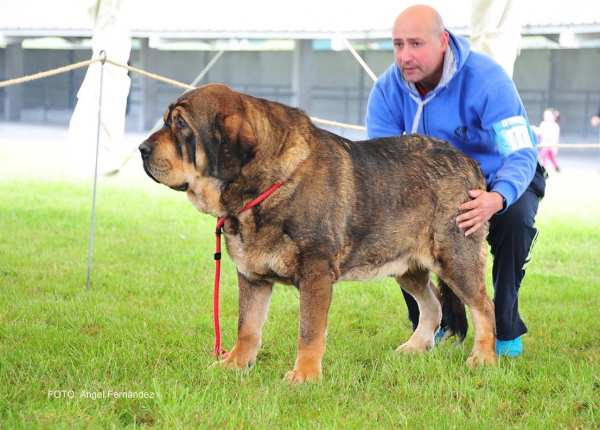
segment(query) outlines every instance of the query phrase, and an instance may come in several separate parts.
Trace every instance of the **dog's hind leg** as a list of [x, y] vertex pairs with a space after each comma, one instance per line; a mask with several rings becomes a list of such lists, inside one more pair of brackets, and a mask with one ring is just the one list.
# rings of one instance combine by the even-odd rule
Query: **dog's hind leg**
[[[472, 354], [466, 362], [470, 366], [481, 364], [491, 364], [497, 361], [495, 350], [495, 327], [494, 304], [486, 292], [485, 281], [485, 253], [479, 256], [473, 255], [469, 259], [464, 254], [462, 259], [451, 257], [445, 269], [440, 270], [439, 275], [462, 301], [466, 304], [471, 314], [475, 333], [475, 339]], [[479, 264], [474, 265], [478, 260]]]
[[[485, 286], [482, 282], [482, 287], [475, 290], [471, 289], [466, 289], [471, 293], [467, 294], [463, 291], [465, 284], [465, 280], [459, 281], [453, 281], [446, 279], [448, 284], [462, 301], [467, 305], [472, 317], [475, 334], [474, 347], [471, 355], [467, 361], [468, 366], [473, 366], [479, 364], [491, 364], [497, 362], [497, 357], [495, 351], [495, 320], [493, 303], [485, 291]], [[458, 289], [457, 285], [462, 285]]]
[[404, 274], [395, 278], [401, 287], [411, 294], [418, 303], [420, 315], [417, 328], [409, 340], [397, 348], [397, 352], [406, 353], [425, 352], [434, 346], [434, 337], [435, 333], [439, 328], [442, 315], [440, 301], [436, 293], [436, 288], [430, 276], [429, 271], [425, 270], [412, 268]]
[[327, 261], [320, 260], [309, 264], [311, 268], [302, 277], [298, 286], [300, 293], [300, 323], [298, 341], [299, 350], [293, 371], [287, 372], [284, 379], [294, 384], [302, 383], [308, 380], [320, 379], [322, 375], [322, 360], [325, 350], [325, 339], [327, 323], [327, 316], [332, 298], [332, 287], [334, 277]]
[[494, 364], [497, 360], [497, 356], [495, 352], [495, 344], [496, 340], [495, 331], [495, 320], [493, 303], [487, 294], [484, 296], [477, 297], [474, 301], [468, 300], [465, 302], [471, 313], [475, 332], [475, 340], [473, 350], [471, 355], [467, 360], [467, 365], [472, 366], [480, 364]]
[[233, 369], [237, 368], [244, 369], [250, 367], [254, 364], [261, 338], [261, 330], [266, 319], [269, 303], [273, 288], [273, 283], [265, 281], [251, 281], [238, 272], [239, 298], [239, 310], [238, 331], [236, 344], [227, 357], [219, 363], [221, 366]]

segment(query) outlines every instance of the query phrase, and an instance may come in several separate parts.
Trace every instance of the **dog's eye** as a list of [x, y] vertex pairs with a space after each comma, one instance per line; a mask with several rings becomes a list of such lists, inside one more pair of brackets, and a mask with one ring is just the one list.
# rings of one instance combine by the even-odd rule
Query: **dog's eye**
[[183, 129], [187, 128], [187, 124], [184, 119], [180, 116], [178, 116], [177, 120], [177, 124], [179, 129]]

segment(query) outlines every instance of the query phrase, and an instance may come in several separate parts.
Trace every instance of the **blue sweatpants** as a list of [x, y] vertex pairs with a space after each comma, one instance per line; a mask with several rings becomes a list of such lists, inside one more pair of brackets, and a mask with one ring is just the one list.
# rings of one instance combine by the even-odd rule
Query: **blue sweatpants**
[[[545, 171], [539, 164], [534, 178], [524, 194], [502, 214], [493, 216], [489, 221], [489, 230], [487, 238], [493, 257], [492, 275], [494, 290], [494, 297], [497, 337], [500, 340], [511, 340], [527, 332], [527, 328], [520, 315], [518, 305], [519, 290], [536, 241], [538, 232], [534, 225], [540, 199], [545, 195]], [[418, 305], [414, 298], [406, 291], [402, 290], [408, 309], [408, 315], [414, 330], [417, 326], [419, 317]], [[442, 328], [446, 324], [442, 317]]]

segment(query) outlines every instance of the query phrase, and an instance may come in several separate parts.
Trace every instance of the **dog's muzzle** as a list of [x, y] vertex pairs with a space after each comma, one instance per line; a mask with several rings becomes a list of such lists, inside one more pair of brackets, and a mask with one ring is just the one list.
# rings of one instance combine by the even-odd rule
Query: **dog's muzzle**
[[[148, 176], [158, 183], [162, 183], [161, 181], [157, 180], [150, 170], [149, 163], [151, 159], [151, 156], [154, 150], [154, 144], [146, 139], [139, 147], [139, 149], [143, 162], [143, 167]], [[187, 191], [189, 188], [189, 184], [186, 182], [180, 185], [167, 185], [172, 189], [178, 191]]]
[[152, 143], [148, 141], [144, 141], [138, 148], [141, 154], [143, 162], [143, 166], [144, 170], [148, 176], [156, 182], [160, 183], [152, 174], [148, 166], [149, 159], [154, 149]]
[[154, 149], [154, 145], [150, 142], [146, 140], [139, 146], [139, 150], [141, 154], [142, 159], [145, 161], [152, 153]]

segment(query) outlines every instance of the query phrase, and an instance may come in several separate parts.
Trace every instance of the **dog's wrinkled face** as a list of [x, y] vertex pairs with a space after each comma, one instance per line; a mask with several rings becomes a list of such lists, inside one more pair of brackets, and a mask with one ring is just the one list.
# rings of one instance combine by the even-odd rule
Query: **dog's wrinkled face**
[[162, 128], [153, 134], [139, 146], [146, 173], [156, 181], [179, 191], [186, 191], [191, 202], [202, 212], [223, 217], [219, 202], [219, 198], [222, 187], [238, 175], [242, 167], [252, 160], [258, 150], [257, 140], [247, 119], [243, 100], [240, 95], [221, 85], [208, 85], [187, 93], [171, 104], [163, 116], [164, 124]]

